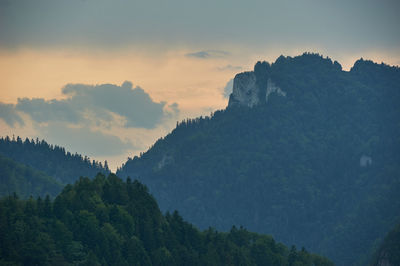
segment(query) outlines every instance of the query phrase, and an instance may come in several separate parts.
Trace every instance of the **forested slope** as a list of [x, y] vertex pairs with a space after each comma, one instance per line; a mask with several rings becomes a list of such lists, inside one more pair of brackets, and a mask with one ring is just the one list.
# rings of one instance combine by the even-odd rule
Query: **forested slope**
[[305, 54], [297, 57], [280, 57], [272, 64], [261, 62], [256, 64], [254, 71], [237, 75], [228, 109], [213, 113], [211, 117], [191, 119], [182, 122], [167, 136], [159, 140], [141, 156], [128, 160], [117, 173], [123, 177], [137, 178], [146, 185], [159, 202], [162, 210], [178, 209], [184, 218], [203, 228], [212, 225], [221, 230], [228, 230], [232, 224], [245, 226], [253, 231], [270, 234], [278, 240], [287, 243], [295, 243], [332, 258], [339, 265], [367, 264], [370, 258], [375, 241], [381, 237], [400, 220], [400, 133], [400, 69], [359, 59], [349, 71], [342, 71], [340, 64], [316, 54]]
[[383, 266], [381, 265], [390, 266], [400, 265], [400, 224], [397, 224], [394, 229], [389, 232], [386, 236], [384, 240], [376, 252], [372, 261], [371, 265], [376, 266]]
[[67, 185], [59, 196], [52, 202], [49, 198], [39, 199], [20, 200], [14, 196], [9, 196], [0, 200], [0, 265], [180, 265], [246, 265], [329, 266], [333, 265], [328, 259], [309, 253], [303, 249], [298, 251], [294, 246], [290, 249], [283, 245], [275, 242], [272, 237], [249, 232], [242, 228], [232, 228], [229, 233], [220, 233], [211, 228], [202, 232], [183, 220], [178, 213], [162, 215], [153, 197], [147, 192], [147, 188], [137, 181], [128, 180], [124, 182], [114, 175], [106, 176], [99, 174], [92, 180], [88, 178], [81, 178], [73, 185]]
[[9, 158], [0, 155], [0, 196], [11, 195], [15, 193], [19, 196], [24, 198], [42, 196], [47, 194], [54, 197], [62, 190], [63, 186], [57, 181], [41, 172], [35, 170], [28, 166], [16, 162]]
[[63, 184], [72, 184], [81, 176], [93, 177], [100, 172], [106, 174], [110, 172], [107, 165], [103, 166], [100, 162], [94, 161], [90, 161], [88, 157], [83, 157], [79, 154], [72, 154], [61, 147], [48, 144], [45, 140], [29, 140], [27, 137], [24, 141], [19, 137], [11, 139], [8, 136], [0, 138], [0, 154], [21, 163], [43, 172], [47, 175], [52, 177], [57, 181]]

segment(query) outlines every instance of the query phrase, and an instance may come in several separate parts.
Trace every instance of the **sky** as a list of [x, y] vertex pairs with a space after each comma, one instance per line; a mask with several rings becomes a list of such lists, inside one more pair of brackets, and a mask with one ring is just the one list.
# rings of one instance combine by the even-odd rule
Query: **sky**
[[317, 52], [340, 62], [345, 70], [349, 70], [356, 59], [362, 58], [394, 65], [400, 65], [400, 2], [396, 0], [317, 0], [209, 1], [171, 0], [167, 1], [89, 0], [0, 0], [0, 136], [12, 135], [31, 138], [38, 138], [100, 161], [106, 160], [114, 170], [131, 157], [147, 150], [157, 139], [166, 135], [175, 127], [177, 121], [187, 118], [208, 115], [212, 112], [226, 107], [235, 74], [252, 69], [258, 60], [273, 62], [281, 55], [293, 56], [308, 52]]

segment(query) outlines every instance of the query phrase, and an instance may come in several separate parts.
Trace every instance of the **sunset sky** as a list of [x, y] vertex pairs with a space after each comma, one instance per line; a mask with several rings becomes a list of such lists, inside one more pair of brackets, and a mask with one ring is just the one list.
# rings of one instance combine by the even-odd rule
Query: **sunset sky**
[[340, 62], [347, 71], [359, 57], [393, 65], [400, 65], [400, 2], [395, 0], [370, 0], [340, 1], [316, 0], [294, 1], [223, 1], [188, 1], [68, 0], [0, 0], [0, 134], [42, 139], [98, 160], [107, 159], [113, 170], [127, 159], [147, 150], [156, 140], [171, 131], [181, 119], [208, 114], [213, 111], [225, 108], [232, 78], [239, 72], [250, 70], [258, 60], [274, 61], [281, 55], [295, 56], [307, 52], [317, 52]]

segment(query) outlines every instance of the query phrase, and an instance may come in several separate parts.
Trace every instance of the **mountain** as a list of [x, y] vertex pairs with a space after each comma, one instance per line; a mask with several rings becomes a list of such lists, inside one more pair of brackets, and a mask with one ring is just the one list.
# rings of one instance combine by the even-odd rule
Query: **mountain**
[[31, 196], [35, 197], [47, 195], [54, 197], [62, 190], [63, 186], [52, 178], [39, 171], [35, 170], [28, 166], [16, 162], [9, 158], [0, 155], [0, 196], [11, 195], [15, 192], [19, 197], [27, 198]]
[[88, 178], [81, 178], [73, 185], [67, 185], [59, 196], [52, 202], [47, 196], [45, 200], [39, 199], [20, 200], [14, 196], [9, 196], [0, 200], [0, 265], [7, 265], [187, 265], [270, 265], [329, 266], [333, 265], [329, 260], [320, 256], [308, 253], [305, 249], [297, 250], [293, 245], [291, 249], [274, 241], [272, 237], [249, 232], [243, 228], [232, 228], [229, 233], [220, 233], [211, 228], [202, 232], [183, 220], [177, 212], [162, 215], [153, 197], [148, 193], [147, 188], [136, 180], [132, 182], [129, 178], [124, 182], [116, 176], [112, 174], [107, 177], [99, 173], [92, 181]]
[[400, 265], [400, 223], [395, 228], [388, 233], [384, 240], [375, 254], [373, 261], [370, 265], [377, 266], [393, 266]]
[[63, 184], [72, 184], [81, 176], [93, 177], [98, 173], [110, 174], [110, 171], [106, 161], [104, 166], [100, 163], [94, 160], [91, 162], [87, 156], [83, 157], [78, 154], [71, 154], [70, 152], [66, 152], [64, 148], [57, 146], [50, 145], [46, 141], [37, 139], [36, 140], [29, 140], [27, 137], [24, 142], [20, 137], [10, 139], [8, 136], [4, 138], [0, 138], [0, 154], [42, 172], [51, 177], [57, 182]]
[[343, 71], [340, 64], [317, 54], [306, 53], [296, 57], [279, 57], [274, 63], [258, 62], [252, 71], [236, 75], [228, 107], [211, 115], [181, 122], [171, 133], [157, 141], [147, 152], [126, 162], [117, 172], [118, 176], [136, 178], [148, 186], [163, 211], [176, 209], [187, 219], [201, 228], [211, 225], [220, 230], [228, 230], [233, 224], [244, 226], [252, 231], [269, 234], [286, 244], [293, 243], [329, 257], [338, 265], [366, 265], [374, 249], [374, 242], [384, 236], [387, 231], [400, 221], [400, 99], [400, 68], [359, 59], [349, 71]]

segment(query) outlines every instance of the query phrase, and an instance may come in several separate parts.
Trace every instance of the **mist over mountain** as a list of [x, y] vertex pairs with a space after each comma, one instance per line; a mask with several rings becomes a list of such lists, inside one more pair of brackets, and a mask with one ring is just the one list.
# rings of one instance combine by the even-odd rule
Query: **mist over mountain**
[[227, 109], [213, 113], [210, 117], [202, 117], [181, 122], [170, 134], [158, 140], [147, 152], [126, 162], [117, 172], [118, 176], [136, 178], [148, 186], [163, 211], [178, 209], [183, 217], [201, 228], [211, 225], [220, 230], [228, 230], [233, 225], [242, 225], [253, 231], [270, 234], [279, 241], [298, 245], [332, 258], [337, 265], [362, 265], [369, 261], [376, 245], [400, 219], [400, 117], [400, 68], [359, 59], [349, 71], [343, 71], [340, 64], [317, 54], [306, 53], [296, 57], [279, 57], [274, 63], [258, 62], [253, 71], [236, 74]]

